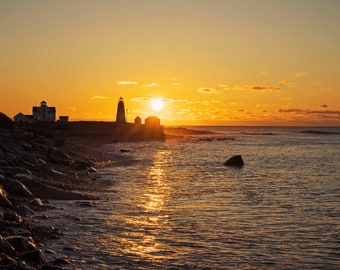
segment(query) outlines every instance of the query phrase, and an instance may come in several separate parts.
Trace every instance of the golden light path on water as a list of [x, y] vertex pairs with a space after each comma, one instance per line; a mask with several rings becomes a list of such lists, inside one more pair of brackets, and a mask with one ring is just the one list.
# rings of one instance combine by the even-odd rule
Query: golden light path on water
[[147, 180], [146, 185], [141, 185], [140, 194], [136, 194], [135, 199], [137, 206], [143, 214], [127, 216], [125, 221], [131, 230], [124, 232], [123, 238], [120, 239], [122, 252], [124, 255], [137, 256], [143, 259], [161, 259], [165, 255], [163, 251], [169, 248], [158, 241], [157, 237], [161, 231], [170, 230], [168, 219], [168, 215], [162, 214], [163, 208], [168, 198], [169, 192], [169, 186], [166, 181], [166, 170], [168, 159], [171, 154], [171, 150], [160, 150], [154, 154], [151, 166], [147, 168]]

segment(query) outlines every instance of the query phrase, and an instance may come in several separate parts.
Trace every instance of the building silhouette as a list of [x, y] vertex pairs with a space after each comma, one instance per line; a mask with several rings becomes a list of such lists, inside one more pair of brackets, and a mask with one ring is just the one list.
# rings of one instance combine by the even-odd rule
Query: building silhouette
[[55, 122], [56, 120], [56, 107], [48, 107], [46, 101], [42, 101], [40, 106], [34, 106], [32, 109], [32, 115], [26, 115], [22, 113], [21, 112], [14, 116], [14, 121], [17, 122], [24, 122], [28, 123], [39, 122]]
[[124, 102], [122, 97], [120, 97], [118, 104], [116, 118], [116, 123], [126, 123], [125, 110]]
[[56, 108], [54, 107], [48, 107], [46, 101], [42, 101], [40, 107], [34, 106], [33, 109], [33, 118], [35, 122], [55, 122], [56, 120]]

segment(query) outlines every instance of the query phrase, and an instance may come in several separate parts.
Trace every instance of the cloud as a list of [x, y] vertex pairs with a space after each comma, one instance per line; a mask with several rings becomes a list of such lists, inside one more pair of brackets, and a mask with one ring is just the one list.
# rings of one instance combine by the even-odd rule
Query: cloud
[[328, 105], [324, 104], [319, 107], [325, 108], [328, 108]]
[[147, 87], [154, 87], [159, 86], [159, 84], [154, 82], [151, 82], [151, 83], [144, 85]]
[[282, 80], [277, 83], [280, 85], [291, 87], [294, 87], [295, 85], [295, 83], [293, 82], [291, 82], [287, 80]]
[[304, 77], [310, 75], [308, 73], [302, 72], [298, 72], [296, 73], [295, 73], [294, 77]]
[[197, 88], [197, 92], [205, 94], [214, 94], [218, 93], [218, 91], [212, 88], [207, 88], [203, 87], [198, 89]]
[[231, 87], [231, 86], [223, 84], [222, 84], [218, 86], [224, 90], [231, 91], [229, 90], [238, 91], [252, 91], [270, 93], [268, 92], [279, 91], [280, 89], [280, 88], [276, 86], [269, 86], [251, 85], [235, 85]]
[[267, 70], [263, 70], [258, 73], [261, 75], [267, 75], [268, 73], [268, 71]]
[[91, 99], [109, 99], [109, 97], [102, 96], [98, 95], [91, 97]]
[[116, 83], [119, 85], [137, 85], [138, 83], [134, 81], [117, 81]]
[[320, 114], [327, 115], [336, 115], [340, 116], [340, 109], [339, 111], [335, 110], [306, 110], [291, 108], [293, 109], [279, 109], [278, 111], [281, 113], [298, 113], [308, 115], [315, 114], [322, 115]]
[[173, 86], [180, 86], [180, 83], [178, 82], [174, 82], [170, 84]]
[[148, 97], [135, 97], [137, 98], [132, 98], [131, 101], [136, 102], [141, 102], [148, 101], [152, 98]]
[[[164, 98], [160, 98], [163, 102], [180, 103], [193, 103], [189, 101], [184, 99], [180, 99]], [[149, 101], [154, 97], [147, 97], [143, 96], [145, 97], [140, 97], [132, 98], [131, 101], [136, 102], [142, 102]]]

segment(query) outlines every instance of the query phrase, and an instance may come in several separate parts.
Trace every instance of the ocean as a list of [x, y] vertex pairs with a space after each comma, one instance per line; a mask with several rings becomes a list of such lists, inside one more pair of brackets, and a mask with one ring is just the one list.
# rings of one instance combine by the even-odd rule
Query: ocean
[[[340, 269], [340, 127], [189, 127], [193, 129], [218, 132], [213, 134], [188, 136], [180, 140], [172, 140], [165, 142], [116, 143], [103, 146], [101, 150], [109, 157], [122, 156], [119, 160], [110, 162], [100, 167], [96, 181], [102, 181], [108, 187], [99, 194], [104, 198], [97, 201], [50, 201], [57, 208], [46, 213], [49, 218], [40, 222], [56, 227], [65, 233], [61, 239], [48, 241], [47, 247], [55, 251], [54, 256], [67, 258], [73, 264], [62, 266], [69, 269]], [[242, 168], [227, 167], [222, 164], [229, 158], [241, 154], [245, 163]]]

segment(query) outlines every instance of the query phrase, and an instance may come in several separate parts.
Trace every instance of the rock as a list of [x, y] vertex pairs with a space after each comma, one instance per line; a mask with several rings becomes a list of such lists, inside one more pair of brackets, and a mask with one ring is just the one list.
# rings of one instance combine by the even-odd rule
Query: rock
[[35, 250], [36, 248], [36, 246], [32, 237], [14, 236], [9, 236], [5, 238], [7, 241], [14, 249], [17, 253], [21, 253]]
[[22, 167], [16, 166], [6, 166], [1, 168], [5, 171], [5, 173], [8, 175], [12, 177], [13, 177], [17, 174], [31, 174], [31, 172], [27, 169]]
[[18, 160], [19, 160], [17, 156], [13, 153], [6, 152], [4, 157], [3, 159], [7, 164], [12, 165], [18, 165]]
[[71, 264], [71, 262], [66, 259], [60, 258], [57, 259], [53, 261], [53, 264], [60, 265], [64, 265]]
[[[31, 198], [34, 197], [34, 196], [28, 188], [18, 180], [15, 180], [8, 182], [6, 186], [5, 187], [7, 191], [13, 194], [27, 197]], [[15, 178], [28, 179], [30, 180], [34, 177], [31, 175], [16, 175]]]
[[26, 135], [26, 131], [25, 131], [21, 128], [19, 126], [15, 125], [16, 126], [13, 126], [11, 130], [13, 134], [16, 139], [25, 139]]
[[47, 260], [46, 257], [42, 251], [43, 250], [37, 249], [35, 250], [26, 252], [19, 254], [19, 257], [24, 260], [27, 261], [28, 261], [34, 264], [47, 264]]
[[13, 176], [15, 177], [14, 178], [18, 180], [30, 181], [34, 181], [35, 180], [35, 176], [32, 174], [17, 174]]
[[84, 170], [88, 168], [93, 166], [95, 163], [90, 161], [76, 160], [75, 160], [73, 164], [73, 167], [80, 170]]
[[38, 206], [39, 207], [43, 206], [43, 204], [41, 200], [39, 199], [41, 198], [36, 198], [32, 200], [28, 203], [33, 206]]
[[17, 222], [22, 222], [22, 217], [15, 212], [13, 211], [9, 211], [11, 212], [7, 212], [3, 213], [3, 219], [5, 220]]
[[228, 166], [232, 166], [241, 167], [245, 164], [244, 163], [241, 155], [236, 155], [232, 157], [225, 162], [224, 165]]
[[0, 234], [0, 250], [1, 252], [6, 254], [7, 255], [12, 256], [16, 254], [14, 247], [3, 237]]
[[11, 236], [12, 235], [14, 235], [27, 237], [31, 235], [31, 232], [27, 230], [20, 228], [12, 228]]
[[69, 155], [63, 151], [55, 147], [51, 147], [50, 150], [48, 157], [51, 162], [59, 164], [69, 165], [71, 161], [71, 159]]
[[24, 150], [22, 146], [21, 145], [14, 142], [12, 142], [6, 141], [8, 142], [4, 142], [1, 144], [1, 148], [5, 151], [3, 152], [6, 152], [14, 154], [22, 152]]
[[92, 173], [98, 173], [98, 170], [93, 167], [91, 167], [87, 169], [87, 172]]
[[38, 269], [43, 270], [64, 270], [66, 269], [57, 266], [49, 265], [45, 265], [40, 268]]
[[1, 185], [0, 187], [0, 206], [11, 208], [13, 207], [12, 203], [8, 200], [7, 195], [5, 191], [2, 187]]
[[26, 205], [22, 205], [17, 208], [17, 212], [22, 216], [25, 217], [37, 214], [34, 211]]
[[19, 269], [18, 266], [17, 262], [6, 254], [4, 253], [0, 253], [0, 269]]

